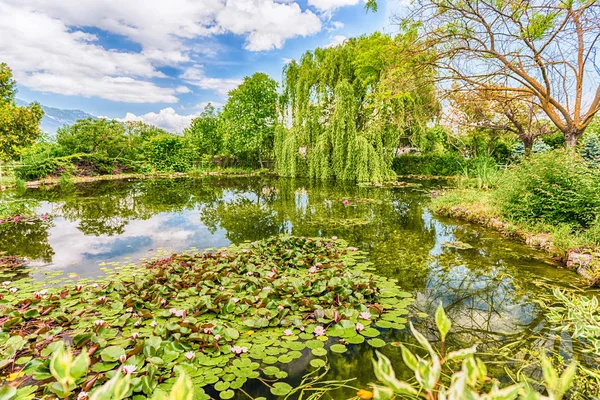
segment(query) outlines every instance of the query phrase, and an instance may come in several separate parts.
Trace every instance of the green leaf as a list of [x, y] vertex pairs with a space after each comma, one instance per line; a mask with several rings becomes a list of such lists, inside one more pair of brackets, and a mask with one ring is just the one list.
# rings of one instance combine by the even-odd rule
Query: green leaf
[[374, 339], [370, 339], [366, 342], [371, 346], [377, 348], [383, 347], [387, 344], [386, 343], [384, 340], [377, 338], [372, 338]]
[[331, 351], [335, 353], [343, 353], [347, 351], [347, 347], [345, 345], [341, 344], [333, 344], [330, 348]]
[[168, 400], [194, 400], [194, 390], [192, 382], [189, 376], [185, 372], [181, 372], [170, 393]]
[[5, 386], [0, 386], [0, 399], [5, 400], [9, 400], [13, 399], [16, 395], [17, 394], [17, 390], [15, 387], [7, 385], [3, 385]]
[[121, 356], [121, 355], [125, 355], [125, 350], [120, 346], [109, 346], [101, 351], [100, 355], [103, 361], [108, 362], [113, 362], [118, 361]]
[[284, 382], [276, 382], [270, 390], [273, 395], [280, 396], [284, 396], [288, 394], [292, 389], [292, 387], [288, 384]]
[[444, 311], [443, 304], [440, 302], [435, 314], [435, 321], [441, 337], [442, 342], [444, 342], [448, 333], [451, 328], [451, 322]]

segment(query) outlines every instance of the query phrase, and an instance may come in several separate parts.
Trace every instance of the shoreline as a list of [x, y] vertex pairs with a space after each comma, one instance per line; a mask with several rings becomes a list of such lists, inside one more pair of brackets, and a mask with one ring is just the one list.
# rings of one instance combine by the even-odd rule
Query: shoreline
[[561, 263], [564, 267], [577, 273], [589, 281], [590, 286], [600, 287], [600, 249], [594, 248], [570, 248], [566, 250], [560, 250], [553, 244], [554, 238], [550, 232], [534, 233], [513, 223], [507, 222], [495, 216], [483, 214], [466, 205], [437, 205], [433, 204], [432, 210], [438, 215], [480, 225], [492, 229], [509, 238], [523, 243], [533, 248], [544, 251]]
[[[256, 176], [272, 173], [260, 170], [250, 172], [217, 171], [191, 172], [184, 173], [180, 172], [174, 173], [149, 173], [147, 174], [141, 173], [108, 175], [86, 176], [74, 176], [68, 179], [70, 183], [83, 183], [99, 181], [130, 179], [172, 178], [191, 177], [218, 176]], [[24, 185], [27, 188], [36, 188], [46, 186], [53, 186], [58, 185], [62, 182], [60, 177], [50, 177], [39, 180], [25, 182]], [[1, 187], [0, 190], [14, 189], [18, 186], [15, 182]]]

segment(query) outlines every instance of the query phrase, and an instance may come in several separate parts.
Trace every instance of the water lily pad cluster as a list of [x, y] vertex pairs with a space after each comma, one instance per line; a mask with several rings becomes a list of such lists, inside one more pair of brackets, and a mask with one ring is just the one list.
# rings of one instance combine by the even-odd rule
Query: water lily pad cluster
[[387, 343], [379, 337], [382, 329], [403, 329], [411, 294], [400, 291], [394, 281], [371, 274], [368, 263], [360, 263], [361, 254], [342, 240], [283, 236], [211, 252], [175, 255], [138, 266], [122, 267], [104, 280], [43, 289], [31, 284], [21, 285], [5, 281], [0, 288], [0, 378], [19, 388], [20, 394], [52, 395], [48, 358], [63, 341], [69, 342], [75, 353], [86, 350], [91, 358], [91, 369], [76, 384], [80, 391], [86, 392], [111, 378], [122, 367], [133, 375], [131, 393], [132, 398], [166, 398], [180, 367], [193, 379], [197, 398], [217, 397], [228, 400], [251, 379], [259, 379], [268, 384], [273, 395], [284, 396], [293, 388], [283, 380], [287, 379], [286, 365], [297, 359], [308, 358], [312, 368], [323, 368], [329, 353], [343, 354], [351, 347], [365, 342], [374, 347], [382, 347]]

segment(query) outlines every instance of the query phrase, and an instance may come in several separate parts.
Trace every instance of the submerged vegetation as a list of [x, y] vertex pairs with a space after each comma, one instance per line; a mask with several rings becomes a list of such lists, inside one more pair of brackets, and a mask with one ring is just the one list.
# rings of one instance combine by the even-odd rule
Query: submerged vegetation
[[[409, 294], [401, 291], [393, 281], [379, 277], [368, 271], [368, 264], [357, 263], [357, 250], [338, 240], [279, 237], [247, 245], [198, 254], [184, 254], [158, 260], [141, 267], [124, 268], [99, 283], [86, 282], [43, 288], [36, 282], [6, 281], [2, 284], [0, 368], [19, 387], [17, 394], [57, 395], [64, 397], [65, 388], [45, 385], [51, 377], [50, 356], [64, 345], [62, 340], [68, 340], [78, 353], [87, 353], [91, 360], [91, 369], [69, 384], [87, 392], [112, 377], [120, 368], [129, 369], [132, 379], [128, 395], [142, 394], [164, 399], [174, 383], [173, 374], [176, 367], [186, 372], [196, 388], [205, 387], [218, 392], [221, 398], [232, 398], [235, 390], [242, 388], [248, 379], [268, 378], [273, 395], [285, 395], [293, 389], [286, 383], [271, 383], [288, 375], [276, 365], [287, 364], [309, 352], [316, 358], [310, 363], [316, 368], [324, 366], [327, 352], [346, 353], [347, 346], [365, 342], [374, 347], [383, 347], [387, 343], [379, 337], [382, 328], [402, 329], [406, 323], [407, 307], [412, 301]], [[329, 338], [340, 338], [337, 343], [331, 345]]]

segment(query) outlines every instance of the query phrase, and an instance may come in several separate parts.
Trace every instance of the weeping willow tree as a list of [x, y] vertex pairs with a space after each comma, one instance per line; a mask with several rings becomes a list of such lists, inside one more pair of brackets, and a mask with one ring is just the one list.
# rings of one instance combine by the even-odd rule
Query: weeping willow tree
[[281, 176], [378, 182], [391, 179], [394, 175], [391, 166], [395, 152], [401, 143], [418, 146], [420, 135], [426, 124], [438, 111], [431, 69], [415, 67], [423, 53], [410, 51], [416, 44], [416, 36], [408, 32], [395, 38], [379, 33], [348, 40], [340, 46], [307, 52], [299, 62], [293, 61], [284, 68], [284, 84], [280, 107], [284, 120], [291, 120], [291, 126], [278, 128], [275, 137], [276, 169]]

